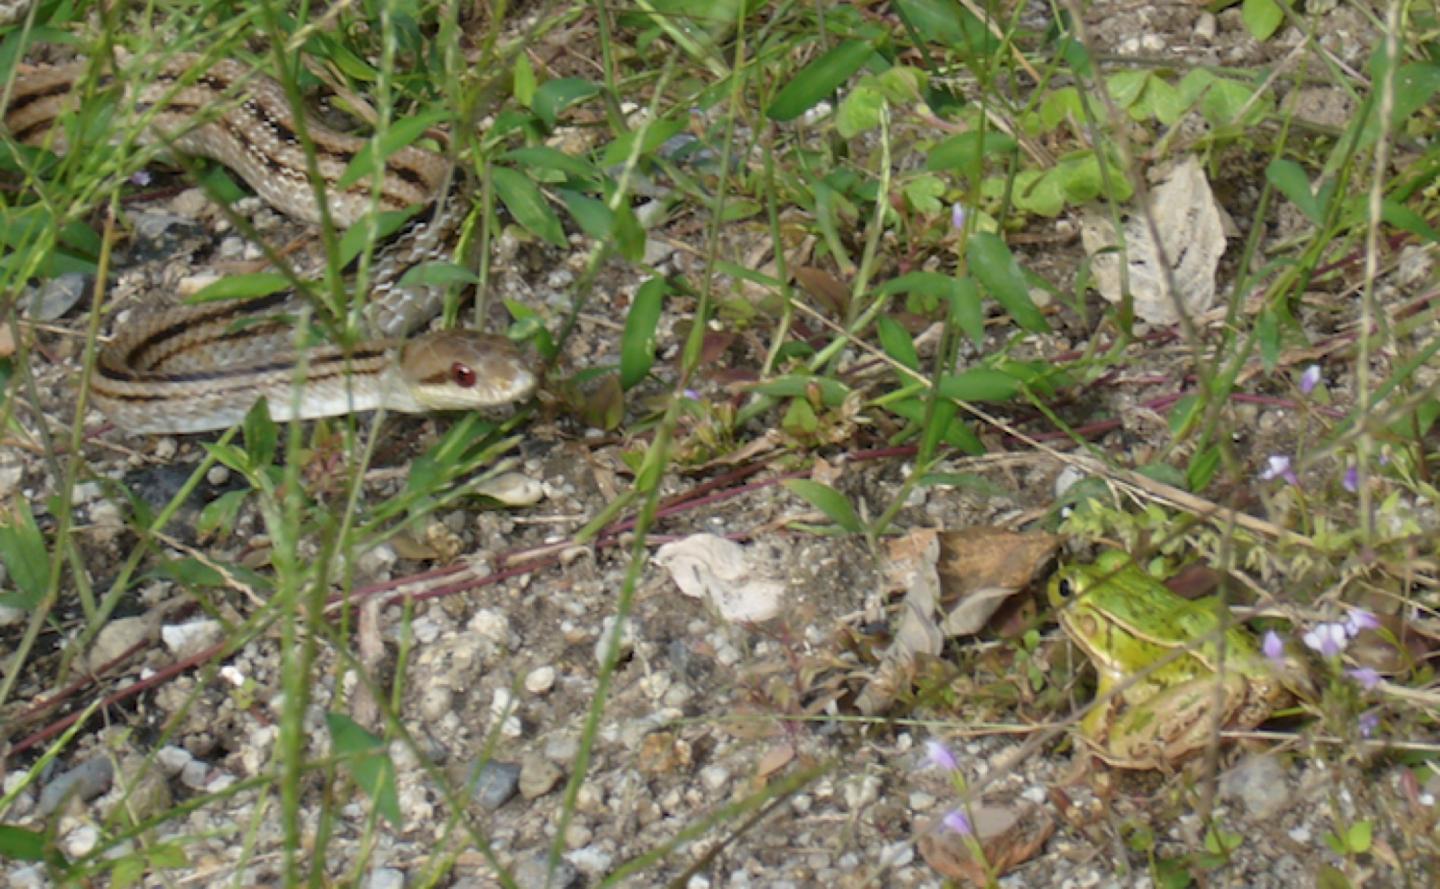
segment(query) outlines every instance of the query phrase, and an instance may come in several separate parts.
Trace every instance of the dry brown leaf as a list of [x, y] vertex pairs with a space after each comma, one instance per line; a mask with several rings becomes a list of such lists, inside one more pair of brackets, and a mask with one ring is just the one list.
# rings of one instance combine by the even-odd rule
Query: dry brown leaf
[[893, 640], [883, 656], [875, 675], [857, 697], [856, 706], [864, 715], [876, 715], [888, 709], [898, 691], [909, 686], [917, 655], [937, 655], [943, 647], [944, 637], [935, 619], [940, 599], [940, 582], [936, 567], [939, 551], [938, 533], [932, 530], [921, 529], [889, 542], [886, 569], [888, 587], [905, 591]]
[[762, 756], [756, 767], [756, 778], [765, 779], [781, 770], [794, 759], [795, 753], [794, 747], [786, 743], [770, 747]]
[[971, 807], [968, 814], [973, 831], [972, 837], [978, 844], [984, 861], [977, 860], [967, 839], [944, 826], [939, 818], [920, 824], [917, 833], [917, 846], [924, 860], [942, 876], [980, 886], [988, 885], [986, 866], [997, 876], [1032, 858], [1054, 832], [1054, 818], [1044, 809], [1028, 802], [1013, 806], [981, 805]]
[[[1150, 193], [1150, 204], [1175, 293], [1172, 297], [1149, 224], [1141, 213], [1134, 213], [1124, 226], [1124, 253], [1114, 250], [1119, 244], [1111, 219], [1091, 210], [1082, 214], [1081, 234], [1085, 251], [1090, 255], [1097, 288], [1106, 300], [1119, 304], [1127, 277], [1136, 317], [1155, 324], [1172, 324], [1179, 320], [1177, 301], [1191, 318], [1213, 306], [1216, 294], [1215, 274], [1226, 244], [1223, 216], [1200, 162], [1191, 155], [1177, 165], [1168, 178]], [[1128, 274], [1122, 279], [1120, 264], [1123, 256]]]
[[725, 620], [733, 622], [761, 623], [779, 614], [784, 599], [785, 583], [775, 578], [773, 569], [755, 547], [746, 547], [718, 535], [696, 534], [681, 540], [665, 544], [656, 551], [653, 560], [668, 572], [681, 592], [689, 596], [708, 600]]
[[974, 527], [941, 534], [938, 570], [944, 601], [948, 610], [940, 628], [946, 636], [974, 634], [982, 629], [1004, 601], [1016, 592], [1030, 585], [1050, 560], [1059, 544], [1059, 538], [1043, 532], [1020, 533], [992, 527]]

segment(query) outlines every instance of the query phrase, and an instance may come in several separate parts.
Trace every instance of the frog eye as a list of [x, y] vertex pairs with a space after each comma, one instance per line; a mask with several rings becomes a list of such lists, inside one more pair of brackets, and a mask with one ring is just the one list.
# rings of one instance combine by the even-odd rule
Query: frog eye
[[1073, 585], [1069, 579], [1061, 579], [1057, 586], [1058, 596], [1063, 599], [1069, 599], [1074, 593]]

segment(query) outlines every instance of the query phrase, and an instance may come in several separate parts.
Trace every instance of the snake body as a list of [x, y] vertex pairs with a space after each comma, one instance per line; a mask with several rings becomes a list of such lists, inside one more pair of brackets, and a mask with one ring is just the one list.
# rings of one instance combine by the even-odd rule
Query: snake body
[[[378, 184], [366, 175], [342, 188], [338, 183], [349, 164], [371, 141], [331, 129], [308, 115], [297, 119], [281, 85], [237, 62], [179, 53], [137, 86], [125, 80], [125, 98], [144, 119], [142, 142], [162, 141], [177, 151], [213, 159], [235, 171], [260, 196], [282, 213], [311, 223], [321, 220], [321, 203], [308, 171], [301, 135], [312, 143], [328, 213], [337, 226], [351, 226], [372, 209], [397, 210], [439, 204], [432, 215], [417, 217], [378, 258], [368, 314], [371, 330], [381, 337], [344, 350], [330, 345], [296, 350], [291, 317], [299, 303], [288, 293], [238, 305], [216, 304], [182, 307], [155, 314], [120, 330], [100, 354], [90, 390], [95, 404], [122, 428], [139, 433], [202, 431], [230, 427], [263, 395], [274, 419], [307, 419], [381, 407], [404, 412], [497, 407], [527, 397], [538, 383], [516, 347], [503, 338], [471, 332], [450, 332], [400, 339], [439, 312], [441, 293], [433, 288], [400, 288], [396, 283], [408, 267], [443, 255], [460, 213], [452, 199], [436, 200], [452, 172], [447, 158], [419, 147], [404, 147], [387, 156]], [[18, 79], [5, 112], [6, 131], [13, 140], [64, 151], [63, 129], [53, 124], [78, 101], [74, 90], [87, 71], [81, 63], [29, 71]]]

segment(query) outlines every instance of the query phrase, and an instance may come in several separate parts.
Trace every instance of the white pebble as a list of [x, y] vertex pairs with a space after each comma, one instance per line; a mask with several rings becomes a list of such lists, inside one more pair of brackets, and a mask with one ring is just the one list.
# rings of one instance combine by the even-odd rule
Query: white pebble
[[556, 678], [556, 669], [552, 666], [546, 665], [535, 669], [529, 672], [524, 681], [525, 688], [532, 694], [541, 695], [548, 693], [554, 686]]

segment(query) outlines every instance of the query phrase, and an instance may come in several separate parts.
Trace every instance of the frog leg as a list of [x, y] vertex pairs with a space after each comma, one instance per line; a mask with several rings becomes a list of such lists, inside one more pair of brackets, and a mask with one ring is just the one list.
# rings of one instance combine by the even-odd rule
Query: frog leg
[[[1217, 724], [1225, 728], [1246, 703], [1248, 681], [1238, 673], [1227, 673], [1222, 677], [1218, 674], [1199, 677], [1171, 687], [1140, 704], [1126, 709], [1111, 726], [1107, 750], [1111, 763], [1126, 767], [1152, 768], [1183, 759], [1208, 745]], [[1217, 715], [1216, 682], [1222, 682]]]

